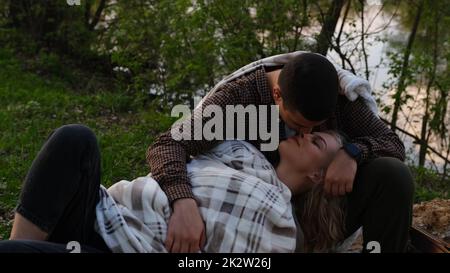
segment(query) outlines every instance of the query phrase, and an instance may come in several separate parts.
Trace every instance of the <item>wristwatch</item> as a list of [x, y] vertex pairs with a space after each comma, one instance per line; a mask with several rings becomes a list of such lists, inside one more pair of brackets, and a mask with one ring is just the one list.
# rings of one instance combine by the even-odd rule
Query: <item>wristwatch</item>
[[344, 143], [342, 148], [345, 150], [348, 155], [354, 159], [355, 159], [356, 162], [359, 163], [361, 159], [361, 151], [355, 144], [351, 143]]

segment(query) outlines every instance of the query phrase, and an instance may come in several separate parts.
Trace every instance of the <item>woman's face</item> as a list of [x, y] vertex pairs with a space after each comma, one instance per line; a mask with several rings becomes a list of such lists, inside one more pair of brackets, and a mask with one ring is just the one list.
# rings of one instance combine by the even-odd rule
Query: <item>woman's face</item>
[[308, 174], [322, 169], [329, 165], [335, 154], [340, 149], [341, 144], [335, 135], [329, 133], [319, 132], [314, 132], [310, 134], [300, 134], [289, 138], [281, 142], [279, 146], [279, 151], [281, 159], [286, 164], [290, 164], [291, 169], [296, 170], [296, 172], [304, 173]]

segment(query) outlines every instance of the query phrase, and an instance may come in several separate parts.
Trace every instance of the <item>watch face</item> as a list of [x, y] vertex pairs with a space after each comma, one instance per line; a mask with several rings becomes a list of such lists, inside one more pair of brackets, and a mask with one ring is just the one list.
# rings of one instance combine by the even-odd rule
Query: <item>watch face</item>
[[358, 147], [353, 144], [349, 143], [347, 143], [344, 147], [347, 152], [353, 157], [355, 158], [359, 157], [360, 153], [360, 151]]

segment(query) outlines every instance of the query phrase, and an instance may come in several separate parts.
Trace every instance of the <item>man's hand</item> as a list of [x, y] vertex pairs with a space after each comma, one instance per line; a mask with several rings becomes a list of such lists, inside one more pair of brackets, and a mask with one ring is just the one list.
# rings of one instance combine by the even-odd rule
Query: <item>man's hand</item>
[[326, 173], [325, 178], [325, 182], [324, 189], [326, 194], [333, 196], [337, 196], [344, 195], [352, 191], [354, 180], [356, 174], [357, 168], [357, 164], [355, 160], [351, 157], [342, 149], [338, 151], [338, 152], [329, 166]]
[[170, 218], [168, 226], [168, 232], [165, 244], [166, 248], [169, 252], [179, 253], [198, 252], [204, 245], [206, 237], [205, 236], [205, 228], [196, 201], [190, 198], [176, 199], [173, 205], [173, 212]]

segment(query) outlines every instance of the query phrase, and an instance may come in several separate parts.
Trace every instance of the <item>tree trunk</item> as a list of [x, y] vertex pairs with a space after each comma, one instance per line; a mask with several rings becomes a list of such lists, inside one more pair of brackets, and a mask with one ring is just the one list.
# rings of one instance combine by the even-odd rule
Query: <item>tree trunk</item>
[[333, 35], [339, 18], [343, 7], [346, 0], [333, 0], [332, 4], [328, 10], [325, 18], [323, 24], [320, 34], [318, 36], [317, 41], [316, 52], [321, 54], [325, 56], [329, 50]]
[[301, 26], [303, 27], [309, 24], [308, 11], [308, 0], [303, 0], [302, 3], [302, 13], [303, 11], [301, 22]]
[[[448, 161], [445, 161], [443, 168], [443, 171], [442, 180], [440, 181], [444, 182], [447, 176], [447, 173]], [[446, 157], [448, 160], [450, 153], [450, 143], [447, 143], [448, 147], [447, 148], [447, 152]]]
[[19, 18], [20, 17], [20, 13], [24, 11], [22, 10], [21, 6], [22, 2], [15, 0], [10, 0], [8, 8], [8, 22], [7, 26], [9, 27], [18, 28], [21, 26], [21, 22]]
[[427, 138], [427, 127], [429, 119], [429, 110], [428, 112], [429, 104], [429, 97], [431, 85], [431, 79], [426, 90], [425, 108], [425, 112], [423, 117], [422, 118], [422, 122], [420, 139], [419, 160], [419, 166], [422, 167], [424, 166], [427, 149], [428, 145], [426, 144], [428, 143]]
[[93, 0], [87, 0], [85, 1], [84, 20], [86, 28], [89, 28], [90, 24], [91, 11], [92, 1]]
[[411, 32], [409, 36], [407, 45], [403, 59], [403, 62], [399, 79], [397, 90], [394, 97], [394, 105], [392, 117], [391, 122], [391, 129], [395, 132], [398, 115], [398, 112], [402, 103], [401, 98], [402, 94], [405, 90], [405, 83], [407, 71], [409, 64], [409, 59], [418, 28], [422, 13], [424, 4], [424, 0], [422, 0], [418, 6], [415, 18]]
[[89, 25], [89, 29], [93, 31], [99, 22], [101, 17], [101, 15], [106, 5], [106, 0], [101, 0], [98, 7], [90, 24]]
[[337, 52], [341, 59], [342, 67], [344, 69], [346, 69], [346, 58], [344, 54], [342, 53], [341, 48], [341, 38], [345, 24], [346, 21], [351, 7], [351, 1], [348, 1], [345, 9], [344, 14], [341, 21], [340, 29], [337, 36], [335, 40], [335, 46], [333, 49]]
[[424, 166], [427, 151], [428, 143], [430, 133], [429, 131], [427, 135], [427, 129], [430, 115], [429, 111], [430, 99], [430, 93], [435, 81], [436, 73], [438, 58], [438, 48], [439, 40], [438, 42], [439, 37], [438, 33], [439, 27], [439, 16], [435, 14], [434, 18], [432, 34], [433, 40], [433, 49], [432, 47], [433, 56], [432, 67], [430, 72], [428, 75], [429, 80], [427, 85], [426, 92], [424, 115], [422, 119], [419, 156], [419, 166], [422, 167]]

